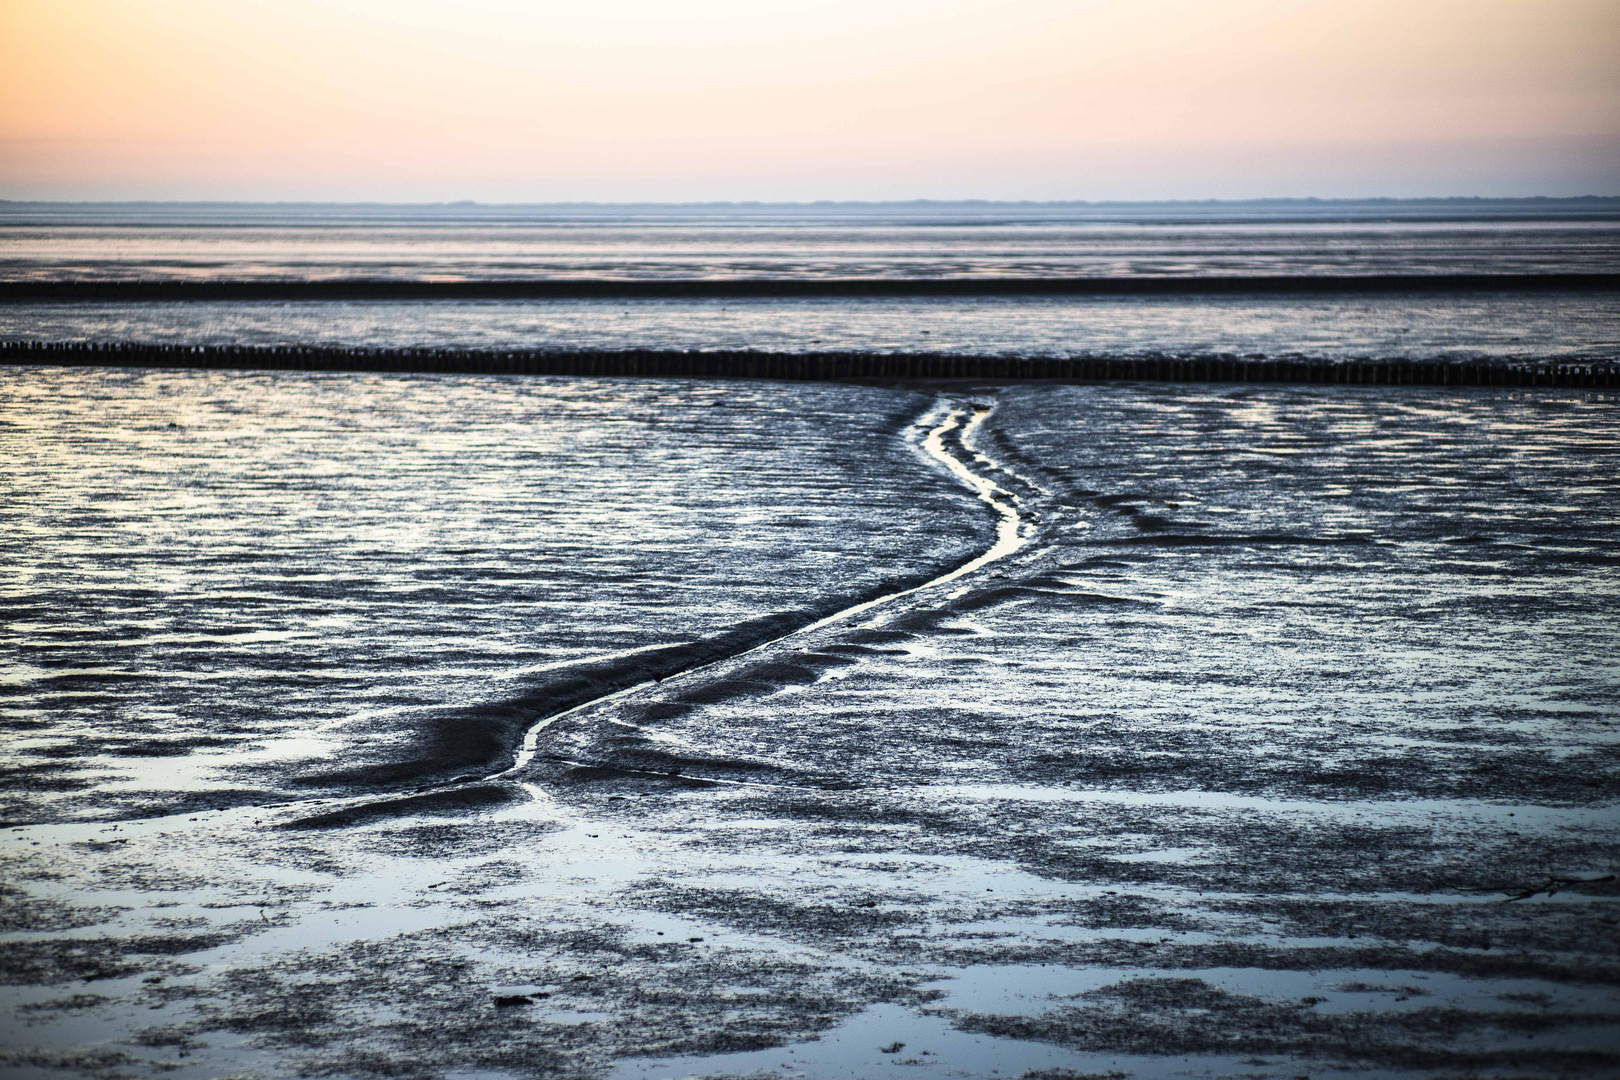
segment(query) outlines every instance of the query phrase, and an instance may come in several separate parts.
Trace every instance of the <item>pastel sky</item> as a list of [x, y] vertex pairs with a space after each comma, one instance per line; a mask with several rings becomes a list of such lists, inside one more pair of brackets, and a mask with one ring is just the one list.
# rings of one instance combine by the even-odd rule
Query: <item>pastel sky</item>
[[548, 201], [951, 198], [1079, 199], [1472, 194], [1620, 194], [1620, 2], [1608, 0], [577, 0], [565, 2], [382, 0], [0, 0], [0, 197]]

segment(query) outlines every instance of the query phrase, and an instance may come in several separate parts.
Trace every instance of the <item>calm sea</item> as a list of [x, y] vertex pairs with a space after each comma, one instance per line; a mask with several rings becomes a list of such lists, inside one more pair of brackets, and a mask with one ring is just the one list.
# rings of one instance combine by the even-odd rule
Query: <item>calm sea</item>
[[[1620, 272], [1620, 205], [1614, 200], [1437, 201], [1421, 202], [1084, 205], [941, 203], [773, 206], [356, 206], [0, 204], [0, 281], [415, 280], [1044, 278], [1602, 273]], [[1619, 353], [1620, 299], [1613, 293], [1428, 293], [1407, 289], [1397, 293], [1345, 296], [840, 298], [366, 302], [0, 303], [0, 338], [263, 344], [287, 343], [561, 349], [628, 348], [915, 351], [1051, 356], [1222, 353], [1259, 357], [1603, 360]]]

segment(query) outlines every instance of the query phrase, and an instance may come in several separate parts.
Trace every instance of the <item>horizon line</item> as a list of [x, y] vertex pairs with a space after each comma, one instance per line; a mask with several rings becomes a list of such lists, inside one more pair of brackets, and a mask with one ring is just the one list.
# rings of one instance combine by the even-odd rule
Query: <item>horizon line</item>
[[289, 199], [0, 199], [0, 206], [254, 206], [318, 207], [472, 207], [495, 208], [532, 207], [668, 207], [691, 208], [728, 207], [900, 207], [908, 206], [1081, 207], [1316, 205], [1325, 206], [1379, 204], [1418, 205], [1470, 203], [1609, 203], [1620, 205], [1620, 195], [1566, 195], [1483, 196], [1479, 195], [1327, 197], [1307, 196], [1279, 196], [1250, 198], [1160, 199], [1125, 200], [961, 198], [769, 200], [758, 199], [710, 200], [561, 200], [526, 202], [485, 201], [469, 199], [412, 201]]

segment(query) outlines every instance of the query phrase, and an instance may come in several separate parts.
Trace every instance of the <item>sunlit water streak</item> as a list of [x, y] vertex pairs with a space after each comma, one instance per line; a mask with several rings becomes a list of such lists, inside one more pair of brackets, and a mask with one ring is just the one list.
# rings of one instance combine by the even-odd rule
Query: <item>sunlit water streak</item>
[[[1015, 498], [991, 479], [974, 472], [945, 444], [946, 436], [959, 431], [958, 441], [965, 448], [974, 431], [991, 412], [987, 405], [968, 410], [943, 404], [930, 412], [944, 415], [921, 442], [922, 450], [971, 490], [997, 514], [996, 540], [985, 551], [943, 574], [920, 585], [888, 593], [844, 608], [789, 634], [766, 641], [724, 661], [730, 662], [771, 648], [792, 637], [807, 635], [957, 580], [1018, 550], [1031, 539], [1031, 526], [1019, 513]], [[631, 697], [655, 685], [665, 685], [702, 677], [709, 664], [662, 680], [644, 682], [613, 692], [551, 716], [530, 727], [511, 766], [490, 779], [519, 776], [534, 759], [542, 733], [557, 722]], [[981, 464], [997, 467], [981, 454], [973, 455]]]

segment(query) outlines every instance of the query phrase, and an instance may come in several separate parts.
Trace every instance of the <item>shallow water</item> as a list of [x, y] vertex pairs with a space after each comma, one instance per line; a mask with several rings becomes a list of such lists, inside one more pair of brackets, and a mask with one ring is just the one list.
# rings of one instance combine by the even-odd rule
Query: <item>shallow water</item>
[[615, 278], [646, 279], [1136, 276], [1613, 272], [1620, 267], [1620, 229], [1612, 202], [1561, 205], [1508, 201], [1489, 204], [1400, 203], [1264, 204], [901, 204], [768, 206], [432, 207], [162, 204], [0, 204], [0, 280], [272, 278], [314, 280], [349, 277], [428, 280]]
[[[403, 281], [1148, 277], [1606, 273], [1620, 272], [1620, 221], [1611, 202], [1509, 202], [1138, 204], [904, 204], [771, 206], [553, 207], [0, 204], [0, 281], [320, 281], [360, 277]], [[844, 298], [373, 302], [0, 303], [0, 339], [523, 349], [691, 349], [963, 353], [1032, 356], [1203, 355], [1475, 361], [1611, 361], [1620, 356], [1620, 303], [1611, 292], [1325, 296]]]
[[0, 339], [266, 345], [276, 344], [493, 349], [641, 349], [898, 352], [1028, 356], [1235, 355], [1258, 358], [1395, 359], [1454, 361], [1611, 361], [1620, 356], [1620, 297], [1599, 293], [1491, 294], [1328, 297], [1043, 297], [547, 301], [38, 303], [0, 304]]

